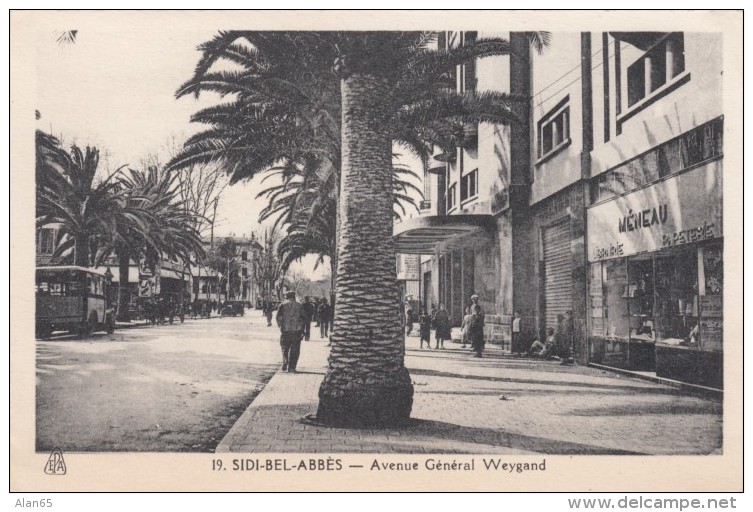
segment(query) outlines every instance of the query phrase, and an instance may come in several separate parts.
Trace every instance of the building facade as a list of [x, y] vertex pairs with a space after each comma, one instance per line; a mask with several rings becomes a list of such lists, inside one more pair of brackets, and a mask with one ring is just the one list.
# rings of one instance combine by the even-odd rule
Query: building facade
[[455, 152], [435, 155], [426, 172], [421, 216], [394, 226], [398, 252], [421, 255], [420, 288], [426, 304], [443, 302], [458, 326], [471, 295], [477, 294], [487, 315], [487, 340], [511, 351], [509, 323], [515, 310], [521, 313], [524, 343], [541, 338], [569, 311], [573, 317], [573, 350], [578, 361], [640, 371], [717, 388], [722, 388], [722, 293], [723, 279], [722, 182], [723, 136], [721, 33], [556, 33], [541, 55], [530, 50], [526, 33], [447, 33], [440, 37], [440, 48], [459, 44], [479, 36], [509, 37], [512, 55], [480, 59], [471, 66], [457, 66], [457, 90], [495, 90], [522, 99], [511, 107], [518, 120], [506, 127], [483, 123], [467, 129]]
[[230, 287], [226, 272], [213, 273], [210, 269], [197, 269], [197, 278], [194, 282], [194, 294], [198, 293], [200, 299], [204, 294], [211, 295], [213, 291], [223, 296], [223, 300], [237, 300], [255, 304], [260, 296], [259, 283], [255, 283], [255, 276], [254, 267], [257, 263], [262, 247], [254, 234], [250, 237], [242, 236], [215, 237], [211, 242], [205, 242], [205, 247], [208, 251], [213, 247], [218, 247], [221, 243], [232, 242], [235, 248], [235, 253], [229, 261], [227, 267], [233, 274], [229, 280], [233, 283], [238, 283], [237, 294], [235, 285]]

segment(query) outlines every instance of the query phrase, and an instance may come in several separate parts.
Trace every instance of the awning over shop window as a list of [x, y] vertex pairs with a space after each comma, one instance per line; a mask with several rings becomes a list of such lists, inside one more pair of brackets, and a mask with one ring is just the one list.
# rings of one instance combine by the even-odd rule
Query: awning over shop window
[[394, 226], [393, 233], [397, 253], [406, 254], [432, 254], [437, 244], [455, 237], [475, 232], [491, 232], [495, 225], [493, 215], [442, 215], [440, 216], [423, 216], [407, 220]]

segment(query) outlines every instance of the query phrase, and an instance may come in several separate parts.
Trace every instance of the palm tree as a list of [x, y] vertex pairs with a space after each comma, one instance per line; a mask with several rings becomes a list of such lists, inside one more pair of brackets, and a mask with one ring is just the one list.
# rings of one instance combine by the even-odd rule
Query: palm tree
[[97, 250], [98, 238], [109, 231], [110, 219], [119, 206], [113, 199], [113, 192], [118, 186], [115, 177], [117, 172], [103, 180], [95, 181], [99, 160], [99, 152], [96, 148], [86, 147], [83, 151], [77, 146], [73, 144], [69, 154], [54, 144], [56, 139], [37, 133], [37, 226], [42, 226], [52, 223], [60, 223], [60, 241], [54, 255], [59, 256], [72, 249], [74, 253], [74, 264], [85, 267], [90, 265]]
[[[195, 136], [171, 165], [175, 167], [220, 158], [227, 162], [235, 182], [281, 163], [303, 167], [307, 159], [321, 158], [338, 171], [337, 261], [335, 319], [329, 370], [321, 386], [318, 420], [335, 425], [383, 425], [404, 423], [409, 417], [412, 404], [412, 384], [403, 363], [404, 349], [399, 318], [399, 295], [396, 282], [392, 230], [395, 197], [392, 143], [399, 143], [426, 161], [433, 144], [448, 149], [457, 145], [456, 135], [465, 123], [486, 122], [504, 124], [512, 122], [511, 99], [503, 93], [455, 94], [450, 77], [457, 64], [483, 56], [510, 54], [510, 44], [504, 39], [483, 39], [443, 54], [432, 49], [435, 33], [360, 32], [288, 33], [225, 32], [203, 46], [204, 55], [192, 80], [179, 90], [179, 95], [207, 90], [234, 96], [232, 102], [199, 112], [192, 119], [211, 124], [212, 128]], [[240, 66], [240, 71], [209, 72], [213, 64], [222, 57]], [[310, 166], [314, 174], [322, 167]]]
[[162, 171], [152, 166], [146, 171], [132, 170], [127, 174], [122, 175], [119, 181], [126, 205], [137, 211], [136, 215], [126, 216], [128, 210], [124, 207], [113, 226], [111, 244], [103, 253], [107, 254], [111, 250], [118, 254], [120, 273], [118, 316], [124, 319], [128, 299], [127, 278], [130, 260], [142, 257], [160, 257], [175, 258], [182, 262], [184, 269], [190, 265], [192, 260], [204, 258], [205, 254], [196, 218], [198, 214], [187, 208], [180, 194], [177, 175]]

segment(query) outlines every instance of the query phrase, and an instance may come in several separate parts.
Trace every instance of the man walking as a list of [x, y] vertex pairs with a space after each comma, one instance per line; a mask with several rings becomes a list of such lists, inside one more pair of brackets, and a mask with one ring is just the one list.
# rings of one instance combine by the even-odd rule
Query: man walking
[[300, 347], [303, 336], [304, 326], [306, 319], [306, 315], [302, 304], [295, 301], [295, 291], [288, 291], [285, 296], [286, 300], [278, 309], [276, 319], [281, 331], [280, 343], [283, 357], [282, 371], [286, 371], [291, 373], [295, 373], [298, 360], [300, 353]]
[[320, 338], [324, 339], [328, 338], [328, 334], [331, 315], [330, 307], [328, 303], [326, 298], [323, 298], [321, 302], [318, 307], [318, 314], [320, 330]]

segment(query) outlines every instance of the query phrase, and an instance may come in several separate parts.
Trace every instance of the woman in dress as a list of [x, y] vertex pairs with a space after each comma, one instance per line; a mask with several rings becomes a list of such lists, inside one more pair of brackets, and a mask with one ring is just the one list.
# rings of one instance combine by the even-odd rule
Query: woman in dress
[[436, 329], [436, 344], [435, 349], [444, 348], [444, 341], [451, 338], [450, 325], [450, 318], [448, 313], [443, 304], [440, 304], [438, 309], [434, 317], [434, 322]]

